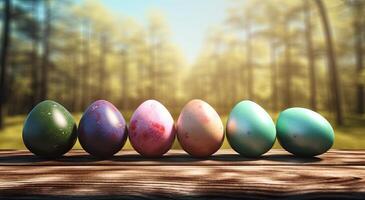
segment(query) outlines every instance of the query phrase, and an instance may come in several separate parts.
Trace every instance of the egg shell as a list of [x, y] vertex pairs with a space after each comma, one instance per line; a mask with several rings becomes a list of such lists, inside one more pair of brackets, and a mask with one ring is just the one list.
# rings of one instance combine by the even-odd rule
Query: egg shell
[[140, 154], [145, 157], [160, 157], [168, 151], [171, 147], [175, 138], [174, 120], [168, 110], [159, 102], [155, 100], [148, 100], [144, 102], [136, 109], [131, 118], [129, 128], [129, 139], [133, 148]]
[[38, 156], [49, 158], [56, 158], [61, 156], [69, 151], [74, 145], [76, 141], [77, 137], [77, 126], [72, 116], [63, 106], [58, 103], [54, 101], [49, 100], [45, 100], [36, 105], [28, 115], [24, 123], [22, 135], [22, 138], [25, 145], [31, 152]]
[[177, 137], [179, 142], [181, 146], [186, 152], [195, 157], [207, 157], [215, 153], [221, 146], [223, 142], [224, 138], [224, 134], [223, 125], [221, 120], [217, 112], [207, 103], [201, 100], [195, 99], [187, 103], [182, 110], [179, 116], [177, 123]]
[[329, 122], [323, 117], [319, 114], [311, 110], [304, 108], [295, 107], [287, 109], [280, 113], [276, 124], [277, 134], [278, 140], [282, 147], [289, 152], [295, 155], [303, 157], [310, 157], [319, 155], [324, 153], [329, 150], [332, 146], [334, 141], [334, 131]]
[[243, 156], [248, 157], [258, 157], [265, 153], [271, 149], [276, 139], [276, 132], [275, 125], [272, 119], [266, 111], [260, 106], [254, 102], [247, 100], [242, 101], [235, 105], [231, 112], [227, 121], [226, 131], [227, 139], [232, 148], [237, 152]]
[[112, 156], [116, 153], [121, 150], [125, 143], [127, 136], [127, 129], [125, 120], [122, 115], [116, 107], [111, 103], [107, 101], [103, 100], [98, 100], [91, 104], [84, 113], [80, 121], [79, 127], [78, 134], [79, 141], [83, 149], [93, 156], [101, 158], [107, 158]]

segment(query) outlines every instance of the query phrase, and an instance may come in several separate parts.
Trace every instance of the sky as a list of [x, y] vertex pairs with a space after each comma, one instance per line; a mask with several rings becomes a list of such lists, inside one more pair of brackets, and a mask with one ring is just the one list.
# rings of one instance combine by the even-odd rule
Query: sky
[[171, 40], [178, 45], [190, 64], [193, 63], [196, 57], [199, 53], [205, 37], [209, 30], [209, 28], [219, 25], [225, 20], [227, 9], [232, 5], [230, 0], [104, 0], [106, 1], [101, 1], [106, 7], [118, 13], [132, 17], [142, 24], [146, 24], [147, 13], [152, 10], [157, 10], [162, 12], [166, 19], [171, 32]]

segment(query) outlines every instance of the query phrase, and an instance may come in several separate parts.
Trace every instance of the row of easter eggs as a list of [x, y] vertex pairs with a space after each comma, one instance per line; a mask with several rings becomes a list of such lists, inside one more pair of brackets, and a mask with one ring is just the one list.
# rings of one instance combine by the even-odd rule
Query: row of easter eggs
[[171, 148], [176, 135], [181, 146], [186, 152], [195, 157], [207, 157], [215, 153], [223, 143], [225, 132], [229, 143], [234, 150], [245, 157], [258, 157], [271, 149], [277, 137], [282, 147], [288, 151], [298, 156], [315, 156], [323, 153], [330, 149], [334, 141], [334, 132], [329, 122], [317, 113], [305, 108], [290, 108], [280, 113], [276, 126], [267, 112], [257, 104], [247, 100], [239, 102], [232, 110], [227, 121], [226, 132], [218, 114], [207, 102], [195, 99], [187, 103], [182, 110], [176, 124], [168, 110], [162, 104], [155, 100], [148, 100], [144, 102], [137, 108], [132, 116], [128, 128], [125, 120], [116, 107], [106, 100], [99, 100], [91, 104], [84, 113], [80, 121], [78, 128], [71, 114], [61, 105], [53, 101], [47, 100], [40, 103], [32, 109], [25, 121], [23, 129], [23, 140], [26, 147], [36, 155], [48, 158], [58, 158], [70, 150], [78, 139], [83, 149], [92, 155], [101, 158], [109, 158], [122, 149], [128, 136], [132, 147], [141, 155], [147, 157], [161, 157]]

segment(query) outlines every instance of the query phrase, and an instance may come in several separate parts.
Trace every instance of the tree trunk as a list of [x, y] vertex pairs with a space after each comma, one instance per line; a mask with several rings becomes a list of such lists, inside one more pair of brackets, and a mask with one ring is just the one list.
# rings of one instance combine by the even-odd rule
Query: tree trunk
[[291, 47], [290, 30], [289, 23], [287, 20], [284, 25], [285, 33], [286, 34], [285, 39], [285, 62], [284, 81], [284, 88], [285, 86], [284, 93], [284, 104], [285, 108], [287, 108], [291, 107], [292, 102], [291, 95], [292, 79], [291, 58]]
[[252, 62], [252, 46], [251, 44], [252, 36], [250, 28], [250, 25], [247, 25], [246, 28], [246, 34], [247, 38], [246, 43], [246, 58], [247, 76], [247, 87], [248, 99], [253, 100], [254, 98], [254, 93], [253, 89], [254, 85], [253, 84], [254, 78]]
[[44, 17], [45, 15], [44, 22], [45, 28], [43, 38], [43, 53], [41, 69], [41, 73], [40, 96], [40, 100], [44, 100], [47, 99], [48, 93], [48, 84], [49, 60], [50, 48], [49, 38], [51, 34], [51, 9], [50, 2], [49, 0], [45, 0], [44, 3]]
[[270, 56], [271, 62], [270, 60], [271, 65], [270, 70], [271, 68], [271, 83], [272, 89], [271, 93], [272, 103], [272, 109], [273, 111], [277, 111], [278, 107], [278, 96], [277, 79], [276, 61], [276, 47], [274, 43], [272, 43], [271, 46], [271, 58]]
[[86, 109], [89, 99], [89, 81], [88, 83], [89, 77], [89, 69], [91, 66], [90, 67], [89, 48], [90, 39], [89, 34], [89, 24], [87, 20], [85, 19], [83, 23], [83, 25], [84, 29], [82, 33], [83, 35], [82, 43], [83, 51], [83, 60], [82, 71], [83, 76], [81, 80], [81, 92], [82, 90], [81, 97], [81, 104], [82, 110]]
[[[84, 32], [85, 32], [86, 27], [85, 22], [87, 20], [83, 20], [81, 24], [80, 39], [81, 44], [80, 55], [80, 59], [79, 74], [84, 74], [85, 60], [85, 47], [86, 41]], [[86, 77], [83, 75], [84, 76], [80, 76], [80, 83], [79, 87], [80, 95], [80, 101], [79, 108], [82, 112], [85, 108], [85, 104], [86, 100], [85, 96], [85, 92], [84, 88], [85, 88]]]
[[[364, 30], [363, 23], [362, 13], [363, 7], [364, 4], [360, 1], [356, 1], [354, 2], [359, 2], [354, 5], [355, 11], [354, 30], [355, 45], [356, 65], [356, 74], [360, 77], [363, 72], [363, 53], [364, 55], [363, 46], [363, 39], [362, 35]], [[356, 93], [357, 99], [356, 112], [359, 114], [364, 114], [364, 87], [363, 83], [358, 80], [357, 79], [356, 86]]]
[[127, 50], [122, 50], [122, 75], [121, 73], [122, 81], [122, 98], [121, 96], [122, 102], [122, 108], [123, 110], [127, 110], [128, 108], [128, 54]]
[[[232, 65], [229, 77], [228, 76], [228, 80], [230, 83], [230, 87], [232, 88], [231, 95], [232, 93], [231, 97], [232, 97], [229, 105], [226, 105], [230, 107], [236, 102], [238, 98], [237, 97], [237, 88], [239, 85], [239, 83], [237, 83], [238, 79], [239, 81], [238, 76], [240, 73], [235, 72], [237, 71], [237, 63], [232, 63]], [[236, 50], [238, 45], [237, 43], [233, 43], [231, 46], [231, 49]]]
[[239, 68], [237, 73], [239, 74], [238, 76], [239, 80], [238, 78], [239, 91], [241, 91], [243, 92], [239, 94], [242, 96], [238, 97], [243, 99], [247, 97], [247, 88], [245, 87], [246, 85], [247, 74], [246, 63], [243, 62], [239, 64], [241, 64], [241, 67]]
[[78, 68], [77, 55], [74, 55], [79, 52], [73, 52], [75, 53], [71, 55], [72, 63], [72, 70], [74, 73], [72, 77], [70, 82], [69, 89], [72, 89], [72, 93], [71, 106], [73, 112], [77, 111], [78, 109], [77, 104], [78, 100], [77, 93], [79, 85], [78, 84], [78, 77], [75, 75], [78, 74]]
[[327, 56], [329, 68], [330, 80], [330, 85], [332, 96], [332, 103], [335, 110], [336, 117], [336, 121], [338, 125], [342, 125], [343, 123], [343, 117], [341, 101], [340, 94], [339, 81], [336, 63], [336, 59], [334, 50], [333, 45], [332, 33], [330, 27], [330, 23], [328, 18], [326, 9], [322, 1], [321, 0], [317, 0], [315, 1], [316, 3], [318, 8], [324, 31], [324, 36], [326, 41], [327, 51]]
[[150, 62], [148, 73], [149, 78], [150, 82], [148, 89], [149, 87], [149, 97], [152, 98], [156, 98], [156, 89], [155, 91], [156, 84], [155, 86], [156, 78], [156, 55], [157, 49], [155, 32], [152, 27], [151, 29], [150, 32], [150, 46], [149, 50]]
[[146, 74], [146, 68], [143, 62], [143, 60], [141, 56], [137, 56], [137, 61], [138, 69], [138, 80], [140, 80], [136, 83], [138, 84], [139, 97], [137, 98], [142, 99], [146, 98], [146, 88], [145, 88], [142, 80], [146, 80], [145, 76]]
[[99, 64], [99, 98], [104, 98], [104, 89], [105, 83], [107, 79], [105, 74], [106, 60], [107, 49], [106, 48], [106, 39], [107, 39], [105, 34], [101, 34], [100, 39], [100, 47]]
[[[217, 108], [217, 112], [221, 112], [222, 110], [223, 104], [222, 97], [223, 97], [225, 93], [224, 88], [224, 74], [221, 74], [220, 68], [222, 67], [221, 62], [222, 64], [222, 56], [217, 52], [214, 57], [214, 58], [211, 59], [215, 59], [214, 65], [215, 71], [214, 79], [219, 81], [216, 81], [217, 86], [216, 87], [216, 92]], [[219, 48], [220, 47], [216, 48], [219, 49]], [[228, 72], [223, 72], [226, 73]]]
[[11, 29], [10, 31], [11, 15], [11, 0], [5, 0], [4, 4], [3, 25], [2, 33], [3, 37], [1, 45], [1, 56], [0, 65], [1, 69], [0, 80], [0, 128], [1, 130], [4, 126], [4, 109], [6, 101], [6, 94], [7, 88], [6, 81], [7, 67], [8, 55], [10, 43], [10, 35]]
[[150, 54], [151, 54], [150, 60], [151, 58], [150, 63], [151, 61], [149, 68], [149, 74], [150, 84], [149, 86], [150, 90], [149, 88], [150, 96], [151, 98], [155, 98], [155, 84], [154, 86], [155, 82], [155, 50], [156, 49], [152, 48]]
[[[39, 40], [38, 30], [37, 26], [32, 26], [32, 43], [31, 62], [31, 88], [32, 92], [30, 102], [30, 109], [31, 109], [37, 104], [39, 95], [38, 90], [39, 82], [38, 84], [39, 79], [38, 60], [37, 52], [38, 46], [38, 38]], [[32, 11], [34, 19], [34, 20], [38, 22], [38, 13], [37, 4], [34, 0], [32, 3]]]
[[306, 44], [307, 56], [309, 68], [309, 75], [310, 95], [310, 106], [312, 110], [316, 111], [317, 109], [317, 103], [316, 101], [317, 97], [316, 80], [315, 65], [314, 48], [313, 50], [312, 33], [311, 14], [310, 5], [308, 0], [304, 0], [305, 16], [305, 36]]

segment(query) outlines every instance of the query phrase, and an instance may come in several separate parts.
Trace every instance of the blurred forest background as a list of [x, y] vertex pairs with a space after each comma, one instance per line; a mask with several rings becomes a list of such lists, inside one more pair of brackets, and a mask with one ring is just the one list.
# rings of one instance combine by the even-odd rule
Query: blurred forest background
[[[171, 38], [172, 33], [163, 11], [154, 10], [145, 14], [147, 23], [143, 24], [131, 17], [112, 11], [96, 0], [61, 1], [49, 0], [2, 0], [0, 4], [1, 33], [0, 60], [0, 148], [24, 148], [21, 138], [22, 124], [26, 115], [36, 104], [45, 99], [52, 99], [64, 105], [78, 119], [89, 104], [98, 99], [104, 99], [111, 102], [121, 110], [124, 116], [128, 119], [136, 107], [146, 99], [157, 99], [167, 107], [176, 119], [184, 104], [191, 99], [198, 98], [205, 100], [214, 107], [225, 121], [230, 110], [237, 102], [246, 99], [253, 100], [265, 108], [275, 120], [279, 112], [286, 108], [296, 106], [305, 107], [318, 111], [331, 121], [336, 131], [335, 148], [365, 148], [364, 86], [365, 82], [364, 57], [365, 39], [365, 0], [267, 0], [263, 1], [253, 0], [229, 1], [230, 8], [225, 10], [225, 20], [208, 29], [201, 50], [192, 63], [186, 59], [186, 53]], [[194, 4], [194, 0], [185, 2]]]

